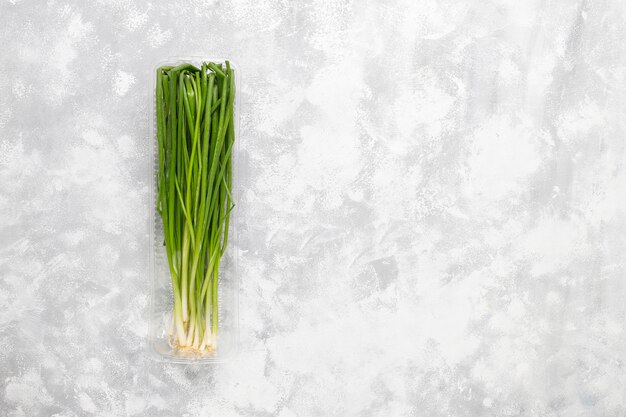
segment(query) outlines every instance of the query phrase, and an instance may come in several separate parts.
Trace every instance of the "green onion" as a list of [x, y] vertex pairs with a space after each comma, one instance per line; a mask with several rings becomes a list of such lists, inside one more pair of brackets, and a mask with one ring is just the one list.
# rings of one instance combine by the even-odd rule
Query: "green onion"
[[232, 154], [235, 137], [233, 124], [235, 91], [234, 72], [227, 60], [224, 65], [217, 63], [203, 63], [200, 68], [189, 64], [161, 67], [157, 70], [156, 95], [158, 161], [158, 180], [157, 209], [162, 219], [164, 244], [166, 249], [174, 299], [169, 343], [176, 349], [209, 354], [215, 352], [219, 327], [219, 310], [218, 299], [220, 262], [227, 246], [230, 214], [234, 206], [232, 195]]

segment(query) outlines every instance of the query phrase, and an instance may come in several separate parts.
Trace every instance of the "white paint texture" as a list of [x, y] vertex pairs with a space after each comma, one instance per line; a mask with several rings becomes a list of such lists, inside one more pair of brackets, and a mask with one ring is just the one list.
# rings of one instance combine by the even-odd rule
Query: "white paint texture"
[[[2, 416], [442, 416], [626, 416], [626, 350], [625, 215], [626, 3], [618, 0], [507, 1], [393, 0], [388, 2], [207, 0], [165, 2], [24, 0], [0, 2], [0, 293], [0, 408]], [[148, 255], [150, 75], [156, 62], [172, 56], [230, 56], [241, 68], [240, 190], [241, 334], [243, 352], [237, 360], [215, 368], [152, 363], [144, 354], [149, 304]]]

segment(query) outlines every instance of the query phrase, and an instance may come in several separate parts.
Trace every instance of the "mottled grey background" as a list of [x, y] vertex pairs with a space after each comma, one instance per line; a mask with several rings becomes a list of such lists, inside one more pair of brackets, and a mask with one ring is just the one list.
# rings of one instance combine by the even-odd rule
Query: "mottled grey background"
[[[1, 0], [0, 15], [0, 415], [4, 416], [426, 416], [498, 416], [626, 416], [625, 260], [626, 133], [626, 4], [620, 0], [332, 1], [71, 1]], [[242, 353], [237, 360], [217, 367], [169, 365], [151, 361], [144, 354], [149, 315], [148, 240], [151, 72], [156, 62], [173, 55], [230, 56], [241, 68], [240, 183], [239, 201]]]

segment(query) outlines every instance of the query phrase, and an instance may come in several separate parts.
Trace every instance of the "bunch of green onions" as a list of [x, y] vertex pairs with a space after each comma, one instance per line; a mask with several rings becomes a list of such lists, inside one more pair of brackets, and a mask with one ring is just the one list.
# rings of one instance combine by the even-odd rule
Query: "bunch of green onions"
[[217, 63], [203, 63], [200, 68], [187, 63], [176, 66], [164, 66], [157, 69], [156, 92], [158, 163], [158, 194], [157, 209], [162, 219], [165, 243], [174, 297], [172, 318], [169, 333], [171, 346], [178, 349], [210, 353], [215, 351], [218, 331], [218, 273], [222, 256], [227, 246], [230, 214], [234, 206], [231, 192], [232, 178], [232, 154], [235, 137], [233, 118], [235, 90], [234, 72], [227, 60], [224, 65]]

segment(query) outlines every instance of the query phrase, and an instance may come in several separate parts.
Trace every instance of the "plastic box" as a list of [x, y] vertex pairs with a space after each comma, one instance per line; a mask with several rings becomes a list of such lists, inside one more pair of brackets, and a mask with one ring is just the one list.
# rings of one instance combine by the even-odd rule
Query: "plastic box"
[[226, 59], [193, 57], [185, 58], [176, 57], [162, 61], [152, 68], [152, 74], [150, 78], [150, 87], [152, 107], [150, 122], [151, 126], [150, 149], [151, 159], [150, 168], [151, 182], [150, 205], [150, 266], [149, 273], [152, 285], [148, 346], [150, 355], [156, 360], [177, 363], [212, 363], [221, 362], [236, 355], [239, 349], [239, 318], [238, 303], [239, 281], [237, 270], [238, 223], [239, 219], [237, 204], [239, 193], [239, 178], [238, 159], [240, 139], [239, 135], [240, 93], [241, 76], [238, 66], [229, 59], [233, 71], [236, 85], [233, 118], [235, 133], [235, 141], [232, 155], [233, 167], [232, 193], [235, 205], [231, 215], [229, 241], [220, 266], [218, 299], [219, 305], [219, 328], [216, 351], [210, 355], [201, 355], [179, 351], [171, 347], [168, 341], [168, 337], [173, 305], [173, 292], [165, 247], [163, 243], [163, 227], [161, 218], [156, 208], [157, 190], [158, 152], [156, 144], [156, 70], [165, 65], [176, 66], [183, 63], [190, 63], [199, 67], [204, 62], [224, 63]]

